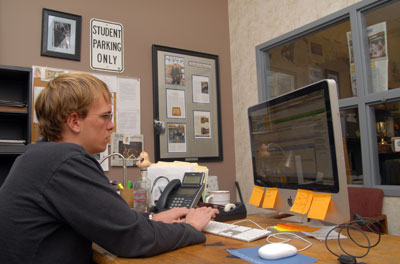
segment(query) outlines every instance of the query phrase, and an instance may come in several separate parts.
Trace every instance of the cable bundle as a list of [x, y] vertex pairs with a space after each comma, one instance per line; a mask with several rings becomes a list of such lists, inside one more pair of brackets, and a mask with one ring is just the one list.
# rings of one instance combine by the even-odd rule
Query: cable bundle
[[[376, 219], [372, 218], [362, 217], [356, 214], [353, 219], [356, 219], [345, 224], [341, 224], [334, 227], [327, 233], [325, 241], [325, 245], [329, 252], [338, 257], [338, 262], [345, 264], [350, 264], [357, 263], [356, 258], [360, 258], [364, 257], [369, 253], [370, 249], [374, 247], [379, 244], [381, 238], [380, 227], [381, 224]], [[347, 252], [342, 246], [340, 238], [340, 234], [344, 231], [342, 230], [346, 230], [348, 236], [354, 244], [362, 248], [366, 249], [365, 253], [361, 255], [353, 255]], [[340, 248], [345, 255], [339, 255], [332, 251], [329, 247], [327, 242], [330, 234], [333, 230], [337, 230], [338, 234], [337, 242]], [[360, 232], [365, 238], [367, 242], [367, 245], [363, 245], [356, 241], [351, 235], [350, 229]], [[378, 235], [378, 239], [375, 243], [371, 245], [371, 242], [366, 232], [365, 232], [360, 228], [365, 227], [371, 232]]]

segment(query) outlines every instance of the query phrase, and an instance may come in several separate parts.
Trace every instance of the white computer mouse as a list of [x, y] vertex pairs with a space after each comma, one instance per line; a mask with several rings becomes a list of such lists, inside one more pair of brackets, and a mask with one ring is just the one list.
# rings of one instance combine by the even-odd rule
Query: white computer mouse
[[259, 248], [258, 253], [260, 257], [264, 259], [271, 260], [279, 259], [292, 256], [297, 254], [297, 248], [289, 244], [285, 243], [271, 243], [263, 246]]

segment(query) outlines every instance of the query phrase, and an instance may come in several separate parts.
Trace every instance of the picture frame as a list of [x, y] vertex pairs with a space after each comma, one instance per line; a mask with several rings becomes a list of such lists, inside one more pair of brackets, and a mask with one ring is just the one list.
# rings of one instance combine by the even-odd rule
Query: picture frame
[[219, 65], [219, 59], [217, 55], [157, 45], [152, 45], [152, 52], [154, 113], [154, 137], [155, 161], [219, 161], [223, 160], [222, 145], [222, 138], [220, 110]]
[[42, 27], [41, 50], [41, 56], [45, 56], [66, 59], [80, 61], [81, 51], [81, 35], [82, 17], [78, 15], [66, 13], [54, 10], [43, 8], [42, 17]]

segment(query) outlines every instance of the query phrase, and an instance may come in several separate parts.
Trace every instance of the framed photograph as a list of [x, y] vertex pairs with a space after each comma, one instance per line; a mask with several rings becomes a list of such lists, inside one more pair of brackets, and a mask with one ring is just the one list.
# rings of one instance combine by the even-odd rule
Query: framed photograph
[[[155, 128], [154, 133], [155, 161], [173, 161], [177, 160], [188, 161], [221, 161], [223, 157], [222, 152], [222, 139], [220, 111], [219, 70], [218, 56], [210, 54], [162, 46], [153, 45], [152, 55], [153, 77], [154, 117]], [[164, 129], [159, 129], [160, 125]]]
[[42, 31], [41, 54], [42, 56], [46, 56], [67, 59], [80, 61], [81, 47], [81, 28], [82, 20], [81, 16], [66, 13], [48, 9], [43, 9], [42, 20]]
[[325, 78], [327, 79], [331, 79], [335, 80], [337, 88], [338, 98], [342, 98], [340, 96], [339, 79], [339, 73], [335, 71], [327, 70], [325, 70]]

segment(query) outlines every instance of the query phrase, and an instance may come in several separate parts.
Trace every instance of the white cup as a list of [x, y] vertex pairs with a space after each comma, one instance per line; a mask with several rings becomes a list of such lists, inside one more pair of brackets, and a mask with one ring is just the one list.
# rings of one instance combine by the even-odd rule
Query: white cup
[[226, 190], [221, 190], [219, 191], [209, 191], [210, 195], [206, 198], [205, 202], [208, 203], [219, 205], [221, 205], [223, 206], [229, 203], [230, 203], [230, 191]]

